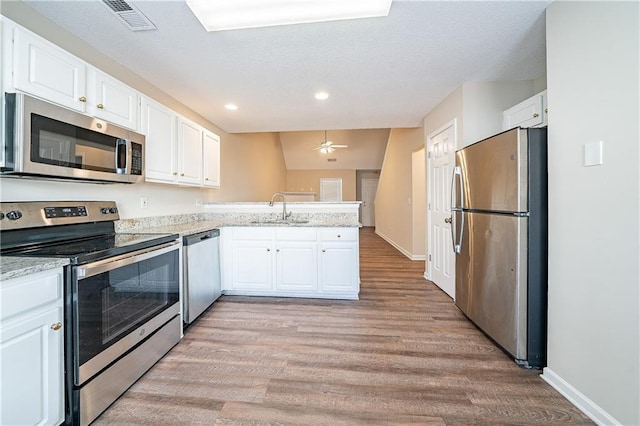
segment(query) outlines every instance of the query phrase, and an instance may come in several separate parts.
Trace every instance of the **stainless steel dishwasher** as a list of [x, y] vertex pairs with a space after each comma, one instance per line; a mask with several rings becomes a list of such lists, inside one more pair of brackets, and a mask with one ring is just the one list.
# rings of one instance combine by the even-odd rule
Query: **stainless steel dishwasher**
[[221, 295], [221, 286], [219, 240], [220, 231], [216, 228], [207, 231], [183, 237], [183, 316], [185, 324], [190, 324]]

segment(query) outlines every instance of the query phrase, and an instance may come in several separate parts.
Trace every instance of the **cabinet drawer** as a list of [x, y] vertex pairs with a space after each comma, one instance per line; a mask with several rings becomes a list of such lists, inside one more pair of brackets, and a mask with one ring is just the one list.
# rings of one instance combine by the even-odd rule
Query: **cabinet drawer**
[[315, 228], [295, 227], [291, 228], [276, 228], [276, 237], [278, 241], [288, 240], [289, 241], [316, 241], [317, 237], [317, 232]]
[[356, 241], [358, 236], [358, 228], [327, 228], [326, 229], [322, 229], [321, 234], [322, 241]]
[[238, 227], [233, 229], [233, 240], [272, 240], [275, 236], [274, 228], [268, 227]]
[[45, 272], [14, 279], [3, 282], [0, 291], [0, 305], [1, 319], [3, 320], [26, 311], [54, 302], [62, 297], [61, 273], [53, 270]]

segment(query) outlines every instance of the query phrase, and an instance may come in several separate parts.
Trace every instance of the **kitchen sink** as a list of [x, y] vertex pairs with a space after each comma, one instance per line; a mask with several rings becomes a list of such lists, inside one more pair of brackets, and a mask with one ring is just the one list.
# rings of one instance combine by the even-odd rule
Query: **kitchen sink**
[[275, 225], [276, 224], [286, 225], [305, 224], [310, 222], [307, 220], [285, 219], [287, 220], [279, 219], [266, 219], [264, 220], [256, 220], [251, 222], [251, 223], [256, 224], [271, 224]]

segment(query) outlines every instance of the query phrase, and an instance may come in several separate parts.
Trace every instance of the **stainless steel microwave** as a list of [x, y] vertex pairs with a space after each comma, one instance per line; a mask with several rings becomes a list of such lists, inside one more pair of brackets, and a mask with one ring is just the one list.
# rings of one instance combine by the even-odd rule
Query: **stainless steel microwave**
[[83, 181], [133, 183], [144, 181], [144, 154], [145, 136], [89, 116], [81, 114], [22, 93], [5, 93], [4, 148], [0, 169], [3, 175], [11, 175], [61, 179], [73, 179]]

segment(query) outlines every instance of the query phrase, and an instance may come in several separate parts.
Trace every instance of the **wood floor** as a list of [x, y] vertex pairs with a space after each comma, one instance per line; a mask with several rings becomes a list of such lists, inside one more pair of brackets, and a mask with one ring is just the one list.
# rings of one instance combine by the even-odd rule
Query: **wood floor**
[[361, 230], [361, 292], [359, 301], [337, 301], [277, 298], [223, 297], [186, 331], [184, 339], [95, 421], [95, 425], [183, 425], [187, 424], [216, 425], [280, 425], [531, 424], [592, 424], [589, 420], [541, 379], [538, 372], [521, 369], [467, 320], [457, 309], [449, 297], [423, 277], [424, 262], [411, 262], [368, 228]]

